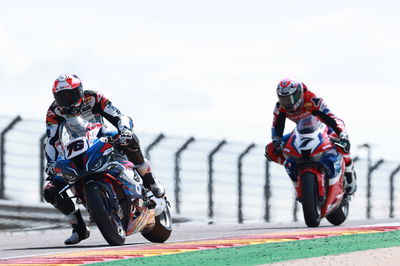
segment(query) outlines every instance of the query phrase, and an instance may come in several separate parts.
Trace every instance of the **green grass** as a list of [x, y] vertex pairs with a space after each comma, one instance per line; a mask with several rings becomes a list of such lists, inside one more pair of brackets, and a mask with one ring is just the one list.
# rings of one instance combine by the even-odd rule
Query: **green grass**
[[320, 239], [304, 240], [288, 242], [261, 244], [247, 246], [197, 251], [170, 255], [136, 258], [131, 259], [107, 262], [94, 264], [95, 265], [109, 266], [134, 265], [217, 265], [254, 265], [278, 262], [289, 260], [337, 254], [371, 249], [400, 246], [400, 231], [390, 231], [390, 232], [329, 237]]

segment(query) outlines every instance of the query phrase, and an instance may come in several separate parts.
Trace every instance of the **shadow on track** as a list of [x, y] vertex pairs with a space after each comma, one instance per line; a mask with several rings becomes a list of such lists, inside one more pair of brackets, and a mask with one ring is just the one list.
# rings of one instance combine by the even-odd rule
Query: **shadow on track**
[[265, 227], [247, 228], [235, 229], [238, 231], [244, 231], [263, 230], [267, 230], [265, 231], [272, 230], [278, 230], [276, 229], [287, 230], [294, 229], [299, 230], [297, 229], [303, 230], [320, 228], [333, 227], [341, 227], [341, 226], [323, 225], [321, 225], [315, 228], [310, 228], [305, 225], [303, 226], [300, 225], [296, 226], [283, 226]]
[[[111, 246], [107, 244], [102, 244], [98, 245], [73, 245], [69, 246], [65, 245], [61, 246], [48, 246], [38, 247], [24, 248], [6, 249], [3, 250], [7, 251], [13, 251], [32, 250], [39, 250], [58, 249], [73, 249], [92, 248], [99, 248], [116, 247], [118, 246]], [[146, 244], [149, 242], [145, 242], [141, 243], [130, 243], [119, 246], [118, 247], [124, 247], [140, 245]]]

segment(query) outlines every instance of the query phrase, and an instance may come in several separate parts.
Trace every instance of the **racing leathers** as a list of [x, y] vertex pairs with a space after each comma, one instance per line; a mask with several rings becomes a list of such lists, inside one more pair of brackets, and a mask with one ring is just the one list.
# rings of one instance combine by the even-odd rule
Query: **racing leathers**
[[[137, 136], [132, 132], [133, 124], [131, 118], [125, 116], [104, 96], [98, 92], [90, 90], [85, 90], [82, 104], [79, 115], [88, 122], [105, 124], [103, 118], [105, 118], [114, 126], [118, 129], [121, 138], [127, 141], [127, 145], [121, 149], [127, 156], [130, 161], [135, 165], [138, 172], [142, 178], [145, 187], [151, 189], [156, 197], [162, 197], [165, 192], [158, 180], [155, 180], [152, 174], [149, 162], [142, 154]], [[59, 153], [57, 147], [59, 135], [60, 125], [63, 121], [71, 116], [62, 112], [54, 101], [47, 111], [46, 124], [46, 130], [47, 138], [44, 148], [48, 163], [46, 171], [49, 176], [50, 182], [45, 186], [43, 194], [45, 200], [53, 205], [67, 217], [73, 228], [73, 234], [65, 242], [65, 244], [75, 244], [89, 236], [89, 232], [83, 220], [79, 210], [64, 191], [60, 196], [59, 192], [66, 184], [63, 179], [54, 174], [54, 165]]]
[[339, 148], [338, 151], [343, 155], [346, 167], [345, 171], [346, 181], [347, 181], [346, 190], [349, 195], [353, 194], [356, 189], [356, 178], [353, 163], [350, 154], [350, 144], [348, 141], [348, 136], [345, 127], [344, 122], [332, 113], [328, 107], [324, 102], [322, 98], [318, 97], [304, 86], [303, 93], [303, 104], [295, 111], [291, 112], [287, 110], [277, 101], [273, 114], [272, 134], [272, 141], [266, 147], [265, 154], [268, 160], [273, 161], [279, 164], [284, 164], [285, 159], [282, 152], [282, 148], [291, 134], [283, 135], [284, 131], [285, 123], [286, 118], [296, 123], [300, 120], [311, 115], [315, 116], [329, 127], [337, 137], [341, 138], [347, 144], [347, 148], [343, 149]]

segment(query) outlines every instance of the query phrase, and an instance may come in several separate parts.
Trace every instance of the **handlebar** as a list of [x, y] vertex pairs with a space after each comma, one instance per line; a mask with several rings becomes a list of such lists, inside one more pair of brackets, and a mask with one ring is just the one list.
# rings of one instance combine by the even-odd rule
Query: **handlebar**
[[[120, 136], [121, 135], [117, 134], [113, 136], [109, 136], [100, 138], [101, 141], [105, 143], [108, 143], [114, 146], [118, 145], [125, 146], [128, 144], [122, 142], [120, 138]], [[130, 143], [129, 141], [128, 143]]]
[[100, 138], [101, 141], [105, 143], [108, 143], [112, 145], [116, 145], [120, 144], [119, 135], [117, 134], [118, 135], [104, 137]]

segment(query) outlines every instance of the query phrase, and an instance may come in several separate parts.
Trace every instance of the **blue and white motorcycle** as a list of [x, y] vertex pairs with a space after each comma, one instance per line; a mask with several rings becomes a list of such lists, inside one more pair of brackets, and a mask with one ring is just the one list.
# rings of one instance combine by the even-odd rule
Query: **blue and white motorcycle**
[[153, 196], [152, 192], [144, 187], [142, 180], [136, 171], [134, 166], [120, 150], [116, 148], [119, 144], [116, 131], [110, 131], [100, 123], [91, 123], [79, 117], [66, 119], [60, 126], [60, 143], [58, 147], [60, 151], [60, 156], [56, 164], [56, 175], [63, 178], [67, 183], [60, 194], [70, 188], [77, 202], [83, 204], [98, 227], [106, 241], [111, 245], [123, 245], [127, 236], [139, 232], [149, 241], [161, 243], [168, 239], [172, 231], [172, 221], [169, 209], [169, 203], [165, 197], [159, 199]]

